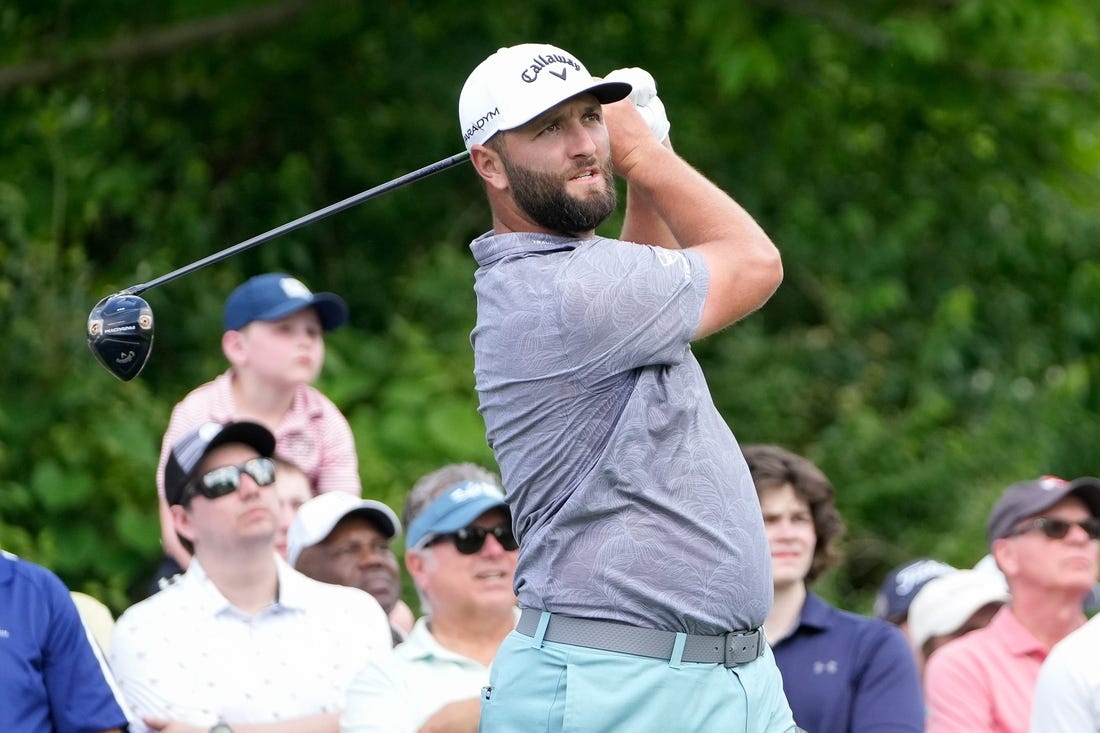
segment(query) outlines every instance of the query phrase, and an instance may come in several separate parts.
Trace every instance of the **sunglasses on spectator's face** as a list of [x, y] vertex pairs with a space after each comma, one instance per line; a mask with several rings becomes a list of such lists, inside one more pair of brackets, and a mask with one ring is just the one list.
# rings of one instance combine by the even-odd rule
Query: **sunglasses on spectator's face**
[[1062, 539], [1066, 537], [1073, 526], [1079, 526], [1092, 539], [1100, 539], [1100, 518], [1093, 517], [1083, 520], [1070, 521], [1046, 517], [1041, 517], [1030, 520], [1019, 526], [1010, 533], [1009, 537], [1021, 535], [1036, 530], [1040, 531], [1049, 539]]
[[215, 499], [230, 494], [239, 488], [242, 474], [246, 474], [254, 480], [258, 486], [270, 486], [275, 480], [275, 464], [270, 458], [258, 457], [249, 460], [238, 466], [225, 466], [214, 469], [199, 477], [191, 486], [187, 495], [188, 497], [200, 494], [209, 499]]
[[506, 552], [518, 549], [518, 543], [509, 525], [502, 524], [492, 527], [483, 527], [472, 525], [447, 534], [440, 535], [431, 541], [430, 546], [445, 541], [452, 541], [455, 547], [461, 554], [470, 555], [478, 553], [484, 546], [487, 536], [492, 535]]

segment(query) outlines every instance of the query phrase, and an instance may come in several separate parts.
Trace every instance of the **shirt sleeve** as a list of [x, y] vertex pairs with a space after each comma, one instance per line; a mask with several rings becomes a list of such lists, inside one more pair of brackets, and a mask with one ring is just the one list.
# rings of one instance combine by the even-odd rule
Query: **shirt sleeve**
[[125, 698], [132, 721], [129, 733], [146, 733], [151, 730], [141, 720], [146, 717], [162, 718], [173, 720], [185, 720], [190, 723], [212, 725], [217, 721], [215, 717], [205, 720], [191, 718], [181, 715], [161, 693], [162, 687], [156, 683], [165, 676], [161, 664], [166, 657], [164, 646], [145, 631], [147, 625], [135, 619], [134, 614], [128, 611], [122, 615], [116, 623], [112, 635], [110, 662], [111, 668]]
[[959, 648], [950, 644], [939, 649], [929, 658], [924, 675], [925, 700], [927, 708], [927, 733], [974, 733], [992, 730], [993, 714], [988, 701], [992, 698], [989, 685], [979, 666], [970, 659], [958, 653]]
[[76, 733], [125, 727], [127, 718], [105, 662], [81, 620], [76, 607], [63, 583], [51, 574], [49, 583], [50, 603], [53, 613], [43, 657], [43, 674], [55, 731]]
[[362, 492], [357, 453], [353, 433], [345, 416], [331, 401], [326, 399], [322, 418], [324, 422], [321, 460], [318, 469], [317, 492], [321, 493], [332, 491], [344, 491], [359, 496]]
[[1041, 667], [1033, 700], [1030, 728], [1031, 733], [1092, 733], [1100, 731], [1100, 690], [1091, 686], [1084, 674], [1084, 664], [1094, 665], [1098, 663], [1095, 658], [1087, 659], [1071, 654], [1070, 650], [1056, 646]]
[[395, 659], [391, 657], [370, 662], [358, 673], [349, 686], [346, 705], [340, 720], [340, 733], [416, 733], [417, 724], [412, 714], [415, 706], [408, 694], [400, 674], [400, 669]]
[[921, 687], [914, 657], [905, 638], [899, 630], [891, 626], [880, 626], [877, 634], [869, 635], [867, 654], [853, 697], [851, 732], [856, 733], [922, 733], [924, 729], [924, 713]]
[[[555, 287], [559, 290], [561, 330], [571, 364], [595, 364], [614, 373], [657, 364], [678, 364], [684, 359], [700, 320], [709, 277], [704, 260], [696, 252], [672, 250], [611, 240], [601, 240], [578, 249], [568, 266], [559, 270]], [[604, 375], [595, 371], [587, 379], [598, 380]]]

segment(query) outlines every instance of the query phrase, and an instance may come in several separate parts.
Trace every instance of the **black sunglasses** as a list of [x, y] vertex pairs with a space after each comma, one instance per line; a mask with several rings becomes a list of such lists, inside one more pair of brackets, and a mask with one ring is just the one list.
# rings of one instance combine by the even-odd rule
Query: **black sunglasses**
[[1062, 539], [1067, 536], [1072, 526], [1076, 525], [1082, 528], [1091, 539], [1100, 539], [1100, 518], [1092, 517], [1084, 520], [1070, 521], [1046, 517], [1040, 517], [1028, 521], [1015, 529], [1006, 536], [1010, 537], [1020, 535], [1038, 529], [1049, 539]]
[[264, 457], [256, 457], [238, 466], [225, 466], [211, 470], [192, 483], [185, 495], [185, 499], [200, 494], [209, 499], [215, 499], [230, 494], [239, 488], [241, 474], [247, 474], [260, 486], [267, 486], [274, 483], [276, 470], [274, 460]]
[[433, 545], [445, 541], [452, 541], [455, 547], [461, 554], [470, 555], [478, 553], [484, 546], [487, 536], [492, 535], [505, 551], [513, 551], [518, 549], [518, 543], [510, 526], [504, 524], [487, 528], [474, 525], [462, 528], [454, 532], [437, 536], [428, 545]]

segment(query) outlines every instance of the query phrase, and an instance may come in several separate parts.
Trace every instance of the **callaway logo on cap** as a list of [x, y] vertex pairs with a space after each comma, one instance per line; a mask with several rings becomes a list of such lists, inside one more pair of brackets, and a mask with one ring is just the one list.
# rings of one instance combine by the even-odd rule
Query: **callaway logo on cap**
[[548, 44], [523, 44], [500, 49], [477, 66], [464, 83], [459, 102], [459, 113], [461, 130], [467, 149], [476, 144], [482, 144], [499, 131], [518, 127], [558, 104], [579, 94], [592, 93], [602, 105], [617, 101], [629, 95], [632, 86], [624, 82], [599, 82], [591, 76], [582, 63], [566, 51]]

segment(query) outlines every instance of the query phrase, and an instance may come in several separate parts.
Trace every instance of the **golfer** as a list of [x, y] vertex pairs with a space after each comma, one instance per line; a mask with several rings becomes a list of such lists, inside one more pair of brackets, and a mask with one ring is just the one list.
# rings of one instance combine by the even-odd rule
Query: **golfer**
[[[491, 206], [494, 229], [470, 243], [476, 262], [477, 323], [472, 334], [480, 409], [507, 490], [520, 550], [514, 585], [523, 611], [517, 629], [503, 642], [482, 695], [482, 731], [795, 731], [776, 665], [760, 628], [773, 601], [770, 562], [756, 491], [736, 440], [715, 407], [690, 344], [733, 323], [763, 305], [782, 280], [780, 256], [769, 238], [739, 205], [674, 153], [665, 136], [669, 127], [650, 75], [638, 69], [621, 70], [600, 81], [570, 52], [549, 45], [527, 44], [498, 50], [473, 70], [462, 89], [459, 105], [462, 134]], [[627, 181], [625, 220], [619, 240], [598, 236], [594, 230], [617, 209], [613, 171]]]

